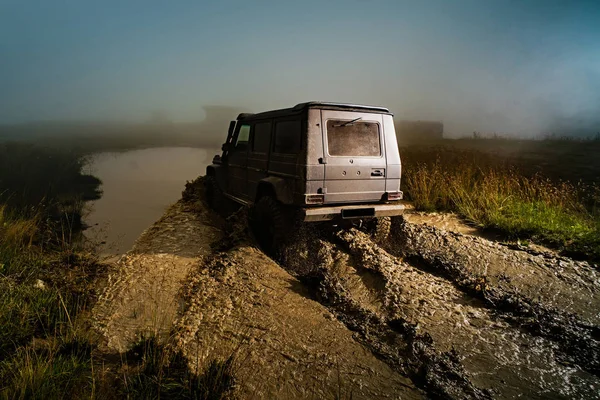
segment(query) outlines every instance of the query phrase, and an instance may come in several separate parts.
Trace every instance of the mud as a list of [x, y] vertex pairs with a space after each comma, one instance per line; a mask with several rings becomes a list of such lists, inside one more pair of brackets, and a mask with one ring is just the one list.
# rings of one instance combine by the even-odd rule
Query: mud
[[[598, 378], [583, 371], [577, 366], [564, 365], [559, 347], [555, 342], [530, 335], [500, 319], [495, 309], [471, 293], [460, 290], [450, 281], [400, 259], [379, 248], [365, 233], [352, 229], [324, 235], [316, 246], [303, 243], [302, 236], [309, 243], [315, 239], [316, 231], [301, 236], [296, 245], [297, 258], [288, 254], [281, 263], [306, 276], [322, 274], [326, 289], [323, 304], [328, 305], [349, 328], [363, 333], [363, 340], [378, 354], [386, 356], [385, 338], [390, 334], [372, 335], [379, 331], [373, 325], [394, 327], [403, 339], [396, 340], [392, 346], [404, 360], [417, 360], [415, 364], [403, 364], [405, 372], [430, 393], [447, 397], [461, 398], [493, 395], [502, 398], [513, 398], [525, 393], [530, 397], [545, 398], [549, 397], [582, 398], [597, 397]], [[430, 351], [413, 358], [408, 350], [412, 338]], [[356, 275], [363, 275], [366, 269], [381, 282], [374, 285], [372, 279], [361, 286], [356, 284]], [[424, 366], [436, 366], [427, 375], [430, 380], [423, 380], [418, 371]], [[318, 266], [313, 260], [325, 260]], [[364, 298], [372, 299], [365, 304]]]
[[[136, 246], [115, 265], [115, 273], [98, 309], [98, 324], [113, 348], [126, 349], [134, 334], [155, 325], [156, 313], [143, 310], [154, 304], [162, 310], [159, 327], [168, 341], [186, 356], [191, 371], [200, 372], [215, 359], [226, 359], [235, 354], [236, 396], [240, 398], [518, 398], [600, 398], [600, 380], [597, 375], [598, 276], [595, 267], [542, 251], [523, 251], [482, 239], [404, 221], [394, 221], [393, 236], [380, 247], [364, 232], [354, 228], [341, 230], [321, 225], [306, 225], [290, 235], [290, 244], [270, 258], [258, 248], [247, 225], [247, 212], [242, 209], [224, 220], [207, 209], [202, 197], [201, 179], [184, 191], [184, 198], [138, 240]], [[167, 278], [169, 285], [157, 283]]]
[[248, 244], [240, 244], [232, 249], [208, 258], [191, 273], [182, 293], [187, 306], [176, 326], [176, 347], [182, 349], [190, 362], [192, 370], [202, 370], [215, 357], [224, 359], [235, 353], [239, 362], [236, 367], [237, 393], [240, 398], [419, 398], [423, 395], [408, 378], [373, 356], [369, 350], [354, 340], [351, 332], [323, 307], [310, 299], [310, 294], [304, 286], [256, 248]]
[[354, 339], [353, 333], [323, 306], [311, 299], [311, 294], [303, 284], [280, 267], [255, 246], [247, 232], [246, 217], [243, 210], [226, 220], [216, 217], [205, 208], [200, 192], [187, 190], [184, 199], [176, 204], [139, 239], [134, 248], [114, 265], [107, 287], [94, 311], [96, 328], [105, 338], [107, 352], [124, 353], [142, 333], [156, 332], [163, 342], [186, 355], [190, 371], [199, 374], [215, 360], [235, 359], [235, 386], [233, 396], [239, 398], [422, 398], [426, 395], [409, 378], [372, 354], [369, 349]]
[[403, 254], [423, 263], [431, 270], [441, 273], [462, 290], [482, 300], [489, 306], [504, 314], [505, 319], [534, 333], [554, 340], [560, 348], [559, 358], [566, 362], [575, 363], [596, 375], [600, 374], [600, 330], [598, 324], [600, 320], [600, 276], [596, 266], [562, 257], [546, 252], [539, 252], [526, 249], [516, 251], [506, 246], [482, 239], [419, 224], [411, 224], [399, 218], [394, 225], [394, 235], [389, 247], [393, 254]]
[[393, 252], [417, 256], [431, 264], [442, 265], [459, 273], [463, 271], [469, 275], [485, 277], [488, 284], [521, 294], [538, 302], [559, 308], [563, 311], [575, 314], [586, 323], [594, 325], [600, 324], [600, 273], [596, 265], [574, 260], [551, 253], [512, 247], [469, 235], [462, 234], [432, 226], [409, 223], [402, 219], [396, 219], [394, 223], [395, 242], [388, 248]]
[[[364, 273], [351, 272], [355, 267], [347, 262], [351, 259], [329, 242], [319, 241], [319, 251], [315, 255], [316, 267], [308, 277], [316, 294], [316, 298], [336, 314], [337, 318], [358, 334], [358, 338], [376, 354], [386, 360], [386, 362], [411, 377], [418, 386], [427, 391], [429, 396], [443, 398], [463, 398], [481, 399], [490, 398], [490, 393], [475, 387], [468, 378], [455, 352], [441, 353], [435, 349], [430, 335], [417, 332], [417, 326], [401, 318], [390, 319], [380, 312], [373, 311], [373, 304], [364, 304], [365, 294], [374, 288], [373, 281], [381, 278], [372, 276], [360, 283], [356, 280], [356, 276], [365, 276]], [[384, 293], [385, 282], [379, 282], [377, 293], [372, 293], [371, 298]], [[381, 299], [382, 307], [386, 301]]]
[[191, 269], [196, 266], [198, 257], [212, 253], [210, 244], [223, 238], [222, 231], [218, 229], [211, 213], [194, 208], [185, 202], [178, 202], [169, 208], [163, 217], [141, 235], [131, 251], [117, 259], [111, 269], [107, 283], [96, 304], [93, 315], [96, 328], [103, 336], [108, 351], [125, 352], [142, 334], [153, 333], [160, 337], [168, 337], [180, 306], [177, 294]]

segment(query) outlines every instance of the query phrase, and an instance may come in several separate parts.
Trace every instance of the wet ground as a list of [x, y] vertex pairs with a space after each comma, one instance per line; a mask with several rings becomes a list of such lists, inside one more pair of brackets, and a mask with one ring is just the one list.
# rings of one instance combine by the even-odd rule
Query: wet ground
[[[246, 398], [396, 398], [400, 397], [473, 398], [600, 398], [598, 268], [544, 251], [507, 246], [453, 229], [401, 218], [394, 221], [391, 239], [378, 246], [368, 234], [356, 229], [338, 230], [315, 225], [304, 227], [277, 256], [270, 258], [257, 247], [248, 229], [244, 209], [224, 221], [204, 206], [200, 182], [186, 189], [183, 199], [139, 239], [133, 251], [124, 257], [121, 266], [115, 266], [115, 278], [102, 310], [111, 310], [110, 304], [125, 305], [130, 298], [154, 300], [151, 271], [161, 269], [160, 257], [179, 260], [174, 287], [166, 292], [173, 305], [165, 315], [176, 347], [184, 351], [192, 368], [197, 370], [215, 357], [226, 357], [235, 351], [240, 354], [238, 397]], [[127, 333], [148, 329], [148, 319], [130, 317], [129, 325], [122, 323], [126, 310], [116, 308], [117, 312], [105, 311], [99, 319], [107, 334], [117, 332], [111, 343], [126, 347], [127, 339], [109, 326], [134, 326]]]

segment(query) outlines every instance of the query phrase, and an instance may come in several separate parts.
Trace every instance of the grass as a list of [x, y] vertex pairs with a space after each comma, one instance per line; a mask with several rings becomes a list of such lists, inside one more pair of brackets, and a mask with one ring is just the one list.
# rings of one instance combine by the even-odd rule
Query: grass
[[77, 229], [81, 228], [80, 220], [83, 201], [98, 197], [98, 179], [80, 173], [85, 161], [75, 153], [44, 149], [29, 145], [0, 143], [0, 327], [0, 398], [25, 398], [90, 397], [94, 390], [94, 374], [91, 354], [96, 345], [95, 339], [87, 327], [86, 316], [94, 300], [96, 279], [103, 271], [94, 254], [85, 248], [85, 243], [74, 240]]
[[153, 337], [144, 338], [119, 361], [107, 361], [118, 374], [107, 373], [104, 356], [98, 349], [98, 339], [90, 328], [89, 315], [95, 300], [98, 280], [104, 274], [104, 268], [86, 242], [78, 239], [77, 233], [82, 227], [80, 219], [84, 202], [100, 195], [97, 178], [80, 173], [85, 161], [79, 154], [22, 144], [0, 144], [0, 328], [0, 399], [109, 398], [141, 398], [222, 399], [234, 385], [233, 357], [223, 361], [213, 361], [203, 374], [191, 373], [182, 355]]
[[235, 353], [224, 360], [213, 360], [202, 374], [198, 374], [191, 372], [182, 353], [173, 350], [169, 343], [161, 343], [155, 335], [142, 336], [139, 340], [125, 355], [127, 367], [131, 370], [125, 377], [123, 396], [136, 399], [158, 399], [162, 398], [175, 399], [188, 399], [219, 400], [227, 397], [235, 385], [235, 368], [236, 362]]
[[404, 188], [417, 210], [430, 211], [454, 211], [470, 222], [483, 228], [498, 230], [513, 239], [532, 239], [557, 248], [571, 254], [576, 254], [595, 259], [600, 259], [600, 188], [596, 185], [574, 184], [570, 182], [550, 180], [538, 174], [528, 175], [508, 159], [474, 151], [442, 148], [417, 149], [403, 149], [403, 161], [405, 168], [403, 179]]
[[94, 391], [93, 371], [91, 354], [92, 346], [87, 342], [69, 341], [64, 343], [50, 345], [46, 348], [37, 349], [30, 347], [21, 348], [10, 357], [0, 362], [0, 375], [2, 382], [0, 393], [1, 398], [22, 399], [36, 398], [41, 399], [50, 399], [68, 396], [74, 398], [91, 397]]
[[55, 398], [66, 392], [75, 397], [91, 394], [93, 383], [92, 375], [91, 351], [95, 347], [93, 338], [86, 331], [82, 319], [93, 299], [93, 280], [101, 268], [94, 257], [75, 248], [74, 244], [42, 249], [35, 243], [44, 224], [39, 220], [15, 217], [16, 210], [9, 214], [6, 207], [0, 207], [0, 327], [0, 398]]
[[[101, 195], [99, 188], [101, 181], [94, 176], [82, 174], [82, 169], [86, 162], [85, 156], [75, 152], [38, 147], [30, 144], [20, 143], [0, 143], [0, 205], [3, 209], [3, 213], [15, 214], [23, 221], [36, 220], [37, 226], [43, 222], [65, 227], [69, 227], [69, 231], [82, 229], [81, 214], [82, 208], [85, 201], [98, 199]], [[51, 227], [56, 231], [57, 227]]]

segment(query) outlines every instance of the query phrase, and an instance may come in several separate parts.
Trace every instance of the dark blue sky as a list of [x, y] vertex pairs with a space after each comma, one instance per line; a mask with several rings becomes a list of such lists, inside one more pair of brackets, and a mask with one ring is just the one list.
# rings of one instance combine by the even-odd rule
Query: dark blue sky
[[170, 1], [0, 0], [0, 122], [58, 119], [107, 119], [146, 120], [154, 110], [162, 110], [175, 120], [189, 121], [202, 118], [202, 106], [215, 104], [245, 107], [253, 111], [282, 107], [313, 99], [387, 105], [400, 117], [444, 120], [450, 132], [461, 133], [476, 130], [493, 130], [527, 134], [545, 129], [556, 118], [593, 116], [600, 113], [600, 1], [499, 1], [485, 0], [375, 1]]

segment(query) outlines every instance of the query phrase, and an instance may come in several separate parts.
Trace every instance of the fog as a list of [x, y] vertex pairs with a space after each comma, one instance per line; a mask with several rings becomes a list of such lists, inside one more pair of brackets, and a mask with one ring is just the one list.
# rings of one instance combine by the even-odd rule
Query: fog
[[[600, 130], [600, 4], [594, 1], [405, 1], [252, 2], [228, 1], [211, 3], [187, 1], [172, 2], [142, 1], [115, 2], [37, 1], [4, 0], [0, 4], [0, 124], [21, 124], [36, 121], [108, 121], [119, 123], [191, 124], [215, 113], [219, 121], [234, 118], [236, 110], [259, 111], [292, 106], [300, 102], [316, 100], [385, 105], [400, 119], [443, 121], [447, 137], [458, 137], [475, 131], [529, 137], [552, 133], [562, 135], [592, 135]], [[232, 115], [224, 115], [212, 106], [221, 106]]]

